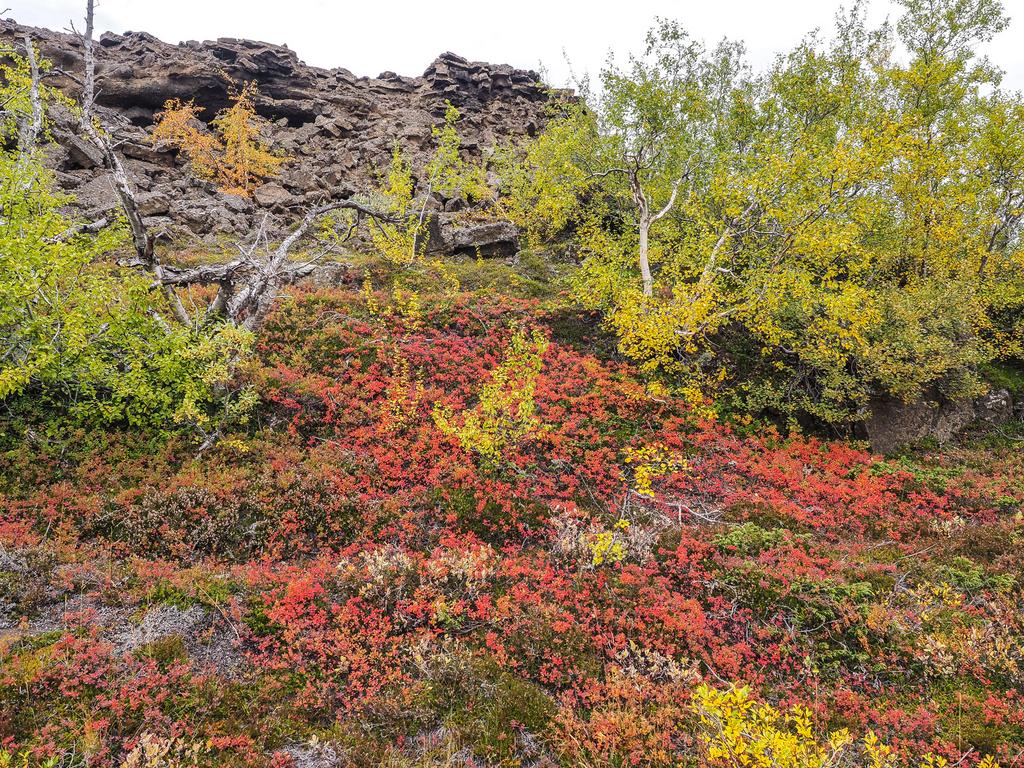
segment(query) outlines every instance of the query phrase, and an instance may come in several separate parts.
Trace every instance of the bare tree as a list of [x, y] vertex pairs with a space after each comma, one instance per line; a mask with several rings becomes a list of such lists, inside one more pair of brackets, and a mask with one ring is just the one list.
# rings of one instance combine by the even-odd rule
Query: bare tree
[[164, 268], [155, 252], [153, 235], [147, 230], [126, 170], [109, 136], [99, 124], [94, 114], [96, 65], [93, 36], [94, 24], [94, 0], [88, 0], [84, 33], [79, 34], [84, 50], [84, 73], [81, 103], [80, 126], [82, 133], [99, 151], [110, 174], [113, 186], [128, 220], [138, 264], [152, 273], [168, 300], [175, 318], [184, 325], [190, 325], [192, 321], [174, 288], [163, 283]]
[[262, 220], [250, 243], [237, 245], [241, 255], [227, 263], [202, 265], [184, 270], [164, 266], [163, 285], [171, 288], [192, 285], [219, 285], [217, 294], [206, 310], [206, 317], [225, 316], [248, 330], [257, 330], [265, 320], [281, 288], [310, 273], [325, 254], [331, 251], [336, 243], [345, 241], [355, 229], [351, 226], [347, 233], [306, 260], [298, 263], [289, 262], [289, 257], [295, 246], [321, 217], [338, 210], [353, 210], [359, 218], [366, 217], [386, 221], [394, 220], [354, 200], [347, 199], [324, 203], [311, 209], [285, 239], [276, 247], [269, 245], [266, 217]]
[[43, 113], [40, 80], [40, 72], [34, 44], [29, 34], [25, 33], [23, 40], [26, 52], [26, 58], [29, 66], [30, 82], [29, 88], [30, 114], [27, 120], [23, 123], [20, 139], [20, 145], [24, 151], [29, 151], [37, 142], [43, 128]]
[[297, 265], [290, 264], [288, 256], [317, 220], [331, 212], [345, 209], [355, 211], [358, 218], [368, 217], [381, 221], [395, 222], [394, 216], [379, 212], [350, 199], [327, 202], [310, 210], [288, 236], [275, 249], [269, 246], [266, 217], [261, 223], [251, 243], [239, 247], [241, 256], [225, 264], [209, 265], [183, 270], [163, 264], [155, 249], [155, 237], [147, 228], [125, 167], [108, 132], [103, 129], [95, 115], [96, 83], [96, 60], [93, 40], [95, 0], [88, 0], [84, 33], [78, 34], [83, 46], [85, 69], [82, 92], [80, 128], [83, 134], [101, 153], [131, 230], [135, 256], [125, 263], [145, 270], [154, 277], [154, 286], [164, 293], [178, 322], [188, 326], [195, 322], [182, 302], [177, 288], [192, 285], [219, 285], [218, 292], [199, 320], [223, 316], [249, 330], [257, 330], [268, 314], [281, 288], [310, 271], [316, 259]]

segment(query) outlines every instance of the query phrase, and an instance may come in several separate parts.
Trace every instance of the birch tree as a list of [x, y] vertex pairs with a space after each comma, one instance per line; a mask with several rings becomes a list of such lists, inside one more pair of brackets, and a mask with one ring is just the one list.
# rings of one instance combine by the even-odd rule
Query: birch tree
[[603, 92], [554, 122], [525, 148], [506, 176], [507, 210], [532, 233], [534, 243], [565, 241], [579, 260], [574, 293], [585, 306], [602, 311], [623, 352], [647, 368], [714, 388], [727, 381], [744, 409], [803, 416], [834, 423], [866, 417], [874, 398], [969, 398], [984, 390], [979, 368], [994, 360], [1020, 359], [1024, 316], [1024, 253], [1020, 242], [1024, 214], [1024, 108], [1021, 96], [1000, 90], [998, 70], [975, 51], [1007, 25], [998, 0], [901, 0], [907, 11], [897, 26], [867, 27], [861, 5], [840, 16], [831, 40], [812, 34], [758, 75], [744, 66], [739, 46], [722, 45], [709, 52], [691, 42], [674, 24], [663, 23], [650, 35], [645, 53], [625, 70], [610, 68], [602, 76]]

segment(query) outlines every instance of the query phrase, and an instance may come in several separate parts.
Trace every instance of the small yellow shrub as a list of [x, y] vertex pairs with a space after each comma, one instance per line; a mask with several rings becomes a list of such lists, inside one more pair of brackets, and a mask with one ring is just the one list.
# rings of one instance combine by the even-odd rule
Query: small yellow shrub
[[[691, 706], [698, 719], [698, 741], [703, 765], [727, 768], [829, 768], [840, 765], [865, 765], [869, 768], [894, 768], [901, 765], [891, 747], [881, 742], [871, 730], [860, 741], [853, 739], [847, 730], [841, 729], [824, 736], [816, 733], [812, 713], [807, 707], [797, 706], [784, 712], [766, 703], [757, 703], [751, 699], [749, 687], [734, 687], [718, 690], [702, 684], [694, 692]], [[948, 768], [948, 760], [928, 752], [919, 758], [918, 768]], [[992, 757], [986, 755], [979, 764], [979, 768], [1000, 768]]]
[[536, 329], [531, 335], [521, 331], [514, 333], [504, 359], [493, 371], [489, 382], [483, 386], [477, 407], [456, 416], [448, 407], [435, 408], [433, 416], [437, 426], [444, 434], [456, 437], [464, 449], [476, 453], [485, 467], [494, 468], [502, 462], [505, 449], [540, 429], [542, 424], [537, 416], [534, 395], [544, 356], [549, 344], [541, 332]]
[[626, 448], [624, 461], [632, 467], [635, 491], [642, 496], [650, 497], [654, 495], [653, 482], [659, 478], [672, 473], [683, 471], [688, 465], [684, 457], [660, 444], [655, 444], [638, 448]]

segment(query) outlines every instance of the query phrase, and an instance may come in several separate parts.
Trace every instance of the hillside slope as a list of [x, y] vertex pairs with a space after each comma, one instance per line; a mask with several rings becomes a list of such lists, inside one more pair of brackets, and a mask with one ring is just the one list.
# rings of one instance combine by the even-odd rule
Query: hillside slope
[[[884, 459], [847, 444], [738, 432], [702, 417], [701, 404], [667, 396], [610, 355], [590, 316], [495, 292], [492, 284], [483, 293], [439, 294], [348, 288], [294, 292], [269, 321], [251, 380], [264, 401], [251, 422], [196, 459], [194, 444], [128, 432], [86, 435], [62, 447], [38, 434], [0, 457], [0, 741], [36, 755], [79, 754], [91, 765], [117, 765], [136, 745], [175, 756], [170, 764], [294, 765], [686, 765], [699, 763], [714, 740], [715, 705], [699, 685], [741, 684], [783, 712], [805, 705], [812, 723], [801, 748], [841, 727], [858, 739], [872, 731], [907, 765], [929, 750], [952, 761], [991, 753], [1010, 766], [1024, 745], [1024, 629], [1021, 612], [1024, 462], [1013, 443]], [[537, 277], [520, 272], [500, 279], [528, 288]]]

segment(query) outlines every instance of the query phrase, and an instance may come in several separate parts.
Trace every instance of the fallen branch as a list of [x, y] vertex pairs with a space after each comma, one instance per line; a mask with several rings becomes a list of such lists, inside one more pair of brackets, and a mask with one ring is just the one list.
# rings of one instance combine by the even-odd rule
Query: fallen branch
[[83, 234], [95, 234], [110, 224], [110, 220], [105, 217], [95, 221], [76, 225], [69, 228], [62, 233], [46, 240], [47, 244], [54, 244], [64, 242], [76, 236]]

